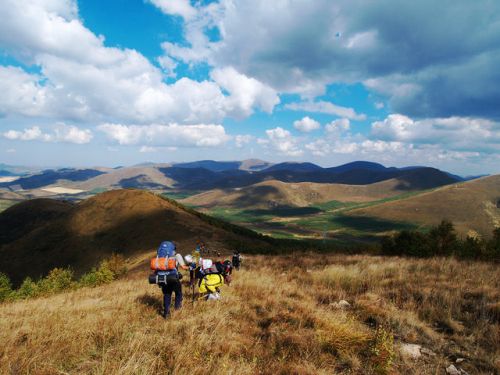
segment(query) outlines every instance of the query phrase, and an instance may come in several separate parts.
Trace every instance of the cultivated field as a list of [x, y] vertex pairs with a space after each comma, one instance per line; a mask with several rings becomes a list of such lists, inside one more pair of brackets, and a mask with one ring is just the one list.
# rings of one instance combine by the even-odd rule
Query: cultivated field
[[[0, 305], [0, 372], [4, 374], [155, 374], [159, 373], [200, 374], [442, 374], [451, 363], [470, 374], [498, 374], [500, 370], [500, 272], [497, 265], [444, 259], [419, 260], [363, 256], [323, 256], [316, 254], [278, 257], [246, 257], [243, 269], [235, 274], [233, 285], [223, 288], [223, 301], [192, 303], [186, 289], [184, 308], [165, 322], [159, 315], [161, 293], [158, 288], [147, 284], [147, 266], [130, 274], [126, 278], [98, 288], [86, 288], [49, 297]], [[401, 343], [421, 344], [420, 359], [411, 359], [400, 352]], [[351, 306], [341, 307], [340, 300], [346, 300]]]

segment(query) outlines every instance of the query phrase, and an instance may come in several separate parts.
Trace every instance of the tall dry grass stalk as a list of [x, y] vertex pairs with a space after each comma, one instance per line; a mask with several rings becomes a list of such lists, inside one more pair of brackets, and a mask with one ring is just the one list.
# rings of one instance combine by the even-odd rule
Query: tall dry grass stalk
[[[158, 314], [161, 304], [161, 290], [146, 283], [147, 270], [101, 287], [82, 289], [48, 297], [0, 305], [0, 373], [5, 374], [154, 374], [161, 373], [190, 374], [329, 374], [336, 373], [365, 374], [380, 373], [381, 358], [373, 357], [382, 351], [386, 357], [394, 347], [394, 357], [382, 371], [388, 373], [438, 374], [457, 357], [466, 358], [461, 366], [471, 374], [495, 374], [500, 370], [499, 320], [500, 273], [495, 265], [442, 259], [419, 260], [362, 256], [316, 256], [248, 257], [243, 269], [235, 274], [233, 285], [223, 288], [223, 300], [216, 302], [190, 302], [189, 290], [185, 288], [184, 307], [165, 322]], [[418, 343], [435, 352], [436, 356], [425, 356], [416, 361], [405, 360], [396, 352], [400, 342]], [[349, 310], [338, 309], [335, 304], [341, 298], [353, 304]], [[384, 342], [380, 343], [380, 328], [384, 326]]]

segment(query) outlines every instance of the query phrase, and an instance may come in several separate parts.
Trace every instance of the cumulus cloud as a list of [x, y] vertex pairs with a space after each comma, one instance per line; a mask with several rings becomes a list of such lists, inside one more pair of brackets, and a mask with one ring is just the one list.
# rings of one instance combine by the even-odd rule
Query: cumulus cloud
[[[166, 55], [159, 59], [163, 72], [135, 50], [109, 47], [104, 46], [104, 37], [95, 35], [83, 25], [77, 14], [76, 2], [71, 0], [23, 1], [6, 0], [0, 3], [0, 12], [3, 16], [3, 21], [0, 25], [0, 46], [28, 65], [34, 64], [40, 67], [41, 74], [30, 74], [19, 68], [9, 66], [0, 68], [0, 114], [31, 116], [86, 121], [118, 121], [124, 123], [148, 124], [160, 121], [180, 123], [208, 123], [219, 122], [228, 115], [241, 118], [251, 114], [254, 106], [268, 112], [279, 102], [276, 92], [257, 80], [236, 72], [234, 68], [227, 68], [214, 72], [214, 76], [231, 95], [225, 96], [217, 82], [207, 80], [199, 82], [188, 78], [182, 78], [170, 85], [163, 82], [164, 74], [172, 76], [177, 63]], [[158, 6], [168, 7], [169, 12], [191, 18], [187, 1], [156, 1]]]
[[195, 8], [191, 6], [190, 1], [188, 0], [148, 0], [153, 4], [162, 10], [165, 14], [176, 15], [180, 16], [187, 20], [191, 19], [195, 16], [197, 12]]
[[92, 132], [88, 129], [81, 129], [75, 126], [67, 125], [62, 123], [54, 126], [52, 132], [44, 133], [39, 126], [34, 126], [30, 128], [27, 128], [21, 131], [11, 130], [3, 133], [4, 137], [10, 140], [31, 141], [56, 142], [62, 142], [80, 144], [89, 143], [93, 137]]
[[[226, 133], [222, 125], [207, 124], [189, 125], [170, 124], [166, 125], [156, 124], [144, 126], [106, 123], [98, 126], [98, 130], [106, 134], [109, 139], [116, 142], [121, 145], [139, 145], [153, 147], [164, 147], [168, 146], [173, 147], [216, 147], [224, 145], [230, 138]], [[143, 150], [151, 150], [146, 148]]]
[[399, 114], [392, 114], [382, 121], [377, 121], [372, 124], [372, 135], [380, 139], [425, 144], [441, 144], [452, 150], [476, 150], [480, 149], [485, 150], [500, 150], [500, 123], [486, 119], [453, 117], [447, 118], [431, 118], [419, 120], [414, 120], [406, 116]]
[[320, 123], [313, 119], [307, 116], [299, 120], [295, 121], [294, 123], [294, 127], [298, 130], [302, 132], [310, 132], [314, 130], [318, 129], [321, 127]]
[[[368, 88], [388, 96], [391, 108], [407, 115], [423, 117], [442, 117], [459, 116], [500, 117], [500, 109], [497, 104], [500, 100], [500, 72], [497, 68], [500, 64], [498, 45], [500, 5], [487, 0], [470, 1], [464, 0], [435, 2], [428, 0], [409, 2], [390, 0], [374, 3], [361, 0], [318, 0], [313, 3], [284, 1], [271, 4], [266, 0], [231, 0], [208, 5], [209, 11], [200, 5], [197, 17], [205, 22], [190, 22], [186, 27], [188, 46], [169, 45], [166, 52], [179, 59], [189, 63], [204, 61], [216, 66], [231, 66], [241, 73], [254, 78], [280, 92], [297, 93], [310, 98], [322, 94], [326, 85], [333, 83], [347, 83], [364, 82]], [[221, 39], [213, 43], [202, 33], [209, 23], [220, 31]], [[254, 28], [241, 27], [242, 24], [259, 25]], [[276, 22], [275, 14], [280, 14], [280, 22]]]
[[244, 146], [244, 145], [249, 143], [255, 139], [256, 138], [251, 135], [236, 135], [234, 138], [236, 147], [239, 148], [245, 147]]
[[257, 143], [283, 155], [292, 156], [300, 156], [304, 153], [299, 147], [299, 141], [296, 137], [292, 136], [290, 132], [280, 127], [275, 128], [266, 130], [266, 134], [267, 138], [258, 138]]
[[239, 73], [232, 67], [227, 67], [220, 69], [215, 69], [211, 72], [211, 76], [218, 85], [229, 92], [230, 95], [226, 98], [225, 103], [227, 112], [235, 117], [246, 117], [253, 113], [253, 107], [258, 107], [263, 111], [269, 113], [273, 111], [274, 106], [278, 104], [280, 100], [276, 92], [271, 88], [254, 79]]
[[338, 135], [339, 135], [348, 131], [349, 131], [350, 127], [350, 123], [349, 119], [345, 118], [341, 118], [343, 119], [338, 119], [331, 122], [324, 126], [327, 133]]
[[309, 101], [304, 102], [289, 103], [284, 107], [295, 111], [303, 111], [329, 114], [347, 118], [353, 120], [362, 120], [366, 119], [366, 115], [362, 114], [357, 114], [353, 108], [344, 107], [336, 105], [330, 102], [322, 101], [313, 102]]

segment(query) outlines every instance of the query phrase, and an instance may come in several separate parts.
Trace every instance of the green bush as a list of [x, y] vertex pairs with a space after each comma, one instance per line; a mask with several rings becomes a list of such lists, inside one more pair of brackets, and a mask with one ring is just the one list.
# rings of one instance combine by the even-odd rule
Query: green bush
[[0, 273], [0, 302], [4, 301], [8, 299], [12, 296], [12, 285], [10, 280], [8, 276], [3, 273]]
[[392, 373], [392, 368], [395, 357], [394, 338], [393, 334], [382, 327], [378, 327], [375, 334], [370, 350], [371, 354], [371, 360], [375, 374], [383, 375]]
[[117, 275], [111, 270], [107, 261], [103, 261], [98, 268], [94, 268], [89, 272], [85, 274], [80, 278], [79, 282], [80, 286], [94, 287], [97, 286], [108, 283], [114, 280]]
[[113, 253], [110, 257], [110, 258], [104, 261], [109, 269], [115, 276], [115, 277], [119, 277], [125, 274], [128, 270], [125, 264], [125, 259], [123, 255], [119, 254], [115, 254]]
[[35, 282], [29, 277], [27, 277], [22, 283], [18, 289], [13, 293], [13, 297], [16, 299], [22, 299], [34, 297], [38, 296], [40, 293], [38, 284]]
[[460, 246], [458, 246], [458, 251], [457, 255], [462, 258], [479, 258], [484, 255], [484, 243], [481, 239], [474, 237], [468, 236], [465, 240], [461, 242]]
[[73, 279], [73, 272], [69, 269], [55, 268], [49, 272], [48, 276], [42, 279], [38, 283], [39, 293], [42, 295], [47, 295], [56, 293], [72, 288], [74, 284]]
[[74, 274], [72, 270], [68, 269], [56, 268], [49, 272], [47, 276], [35, 282], [29, 276], [25, 279], [17, 290], [12, 290], [12, 285], [7, 275], [0, 273], [0, 302], [8, 300], [23, 299], [49, 295], [72, 289], [86, 286], [92, 287], [108, 283], [127, 272], [123, 256], [113, 254], [110, 258], [102, 261], [97, 268], [94, 268], [89, 272], [83, 275], [77, 283], [74, 279]]
[[483, 240], [475, 237], [469, 236], [464, 240], [459, 239], [456, 234], [453, 223], [443, 220], [439, 225], [433, 228], [427, 233], [404, 230], [390, 237], [383, 237], [380, 243], [381, 253], [387, 255], [405, 255], [418, 257], [439, 256], [444, 256], [453, 255], [462, 258], [470, 258], [488, 260], [500, 261], [500, 228], [496, 228], [493, 232], [493, 237], [488, 241]]

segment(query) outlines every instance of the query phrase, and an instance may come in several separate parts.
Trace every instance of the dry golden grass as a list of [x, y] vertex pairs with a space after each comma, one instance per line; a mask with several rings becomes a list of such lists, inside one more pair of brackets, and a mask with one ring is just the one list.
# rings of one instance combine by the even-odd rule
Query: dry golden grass
[[[163, 373], [190, 374], [372, 374], [382, 359], [375, 356], [376, 327], [381, 327], [394, 336], [394, 366], [385, 369], [386, 373], [417, 374], [444, 373], [444, 368], [458, 357], [466, 358], [459, 366], [473, 374], [496, 374], [500, 369], [499, 321], [500, 273], [496, 265], [441, 259], [418, 260], [362, 256], [315, 256], [247, 257], [242, 271], [236, 272], [232, 286], [224, 287], [222, 301], [191, 303], [187, 287], [183, 309], [175, 312], [170, 320], [165, 321], [158, 314], [161, 304], [161, 293], [158, 288], [147, 284], [147, 271], [130, 275], [125, 279], [94, 289], [86, 288], [45, 298], [0, 305], [0, 374], [150, 374]], [[403, 359], [396, 350], [400, 342], [418, 343], [435, 352], [436, 356], [424, 356], [417, 361]], [[333, 304], [342, 298], [349, 301], [353, 307], [342, 311]]]
[[240, 188], [214, 189], [180, 200], [185, 204], [203, 207], [219, 207], [223, 206], [237, 208], [269, 208], [270, 201], [280, 205], [304, 207], [317, 203], [321, 203], [334, 200], [342, 202], [367, 202], [392, 197], [411, 190], [398, 190], [397, 186], [401, 183], [397, 178], [366, 185], [355, 185], [328, 183], [317, 183], [309, 182], [291, 183], [275, 180], [271, 180]]
[[423, 225], [438, 225], [442, 219], [446, 219], [454, 223], [456, 230], [460, 235], [465, 236], [471, 231], [489, 238], [495, 227], [500, 226], [500, 210], [497, 206], [497, 202], [500, 198], [500, 175], [494, 175], [457, 184], [447, 185], [436, 190], [410, 197], [406, 199], [385, 203], [366, 208], [356, 209], [348, 212], [347, 215], [373, 217], [388, 220], [415, 223]]

